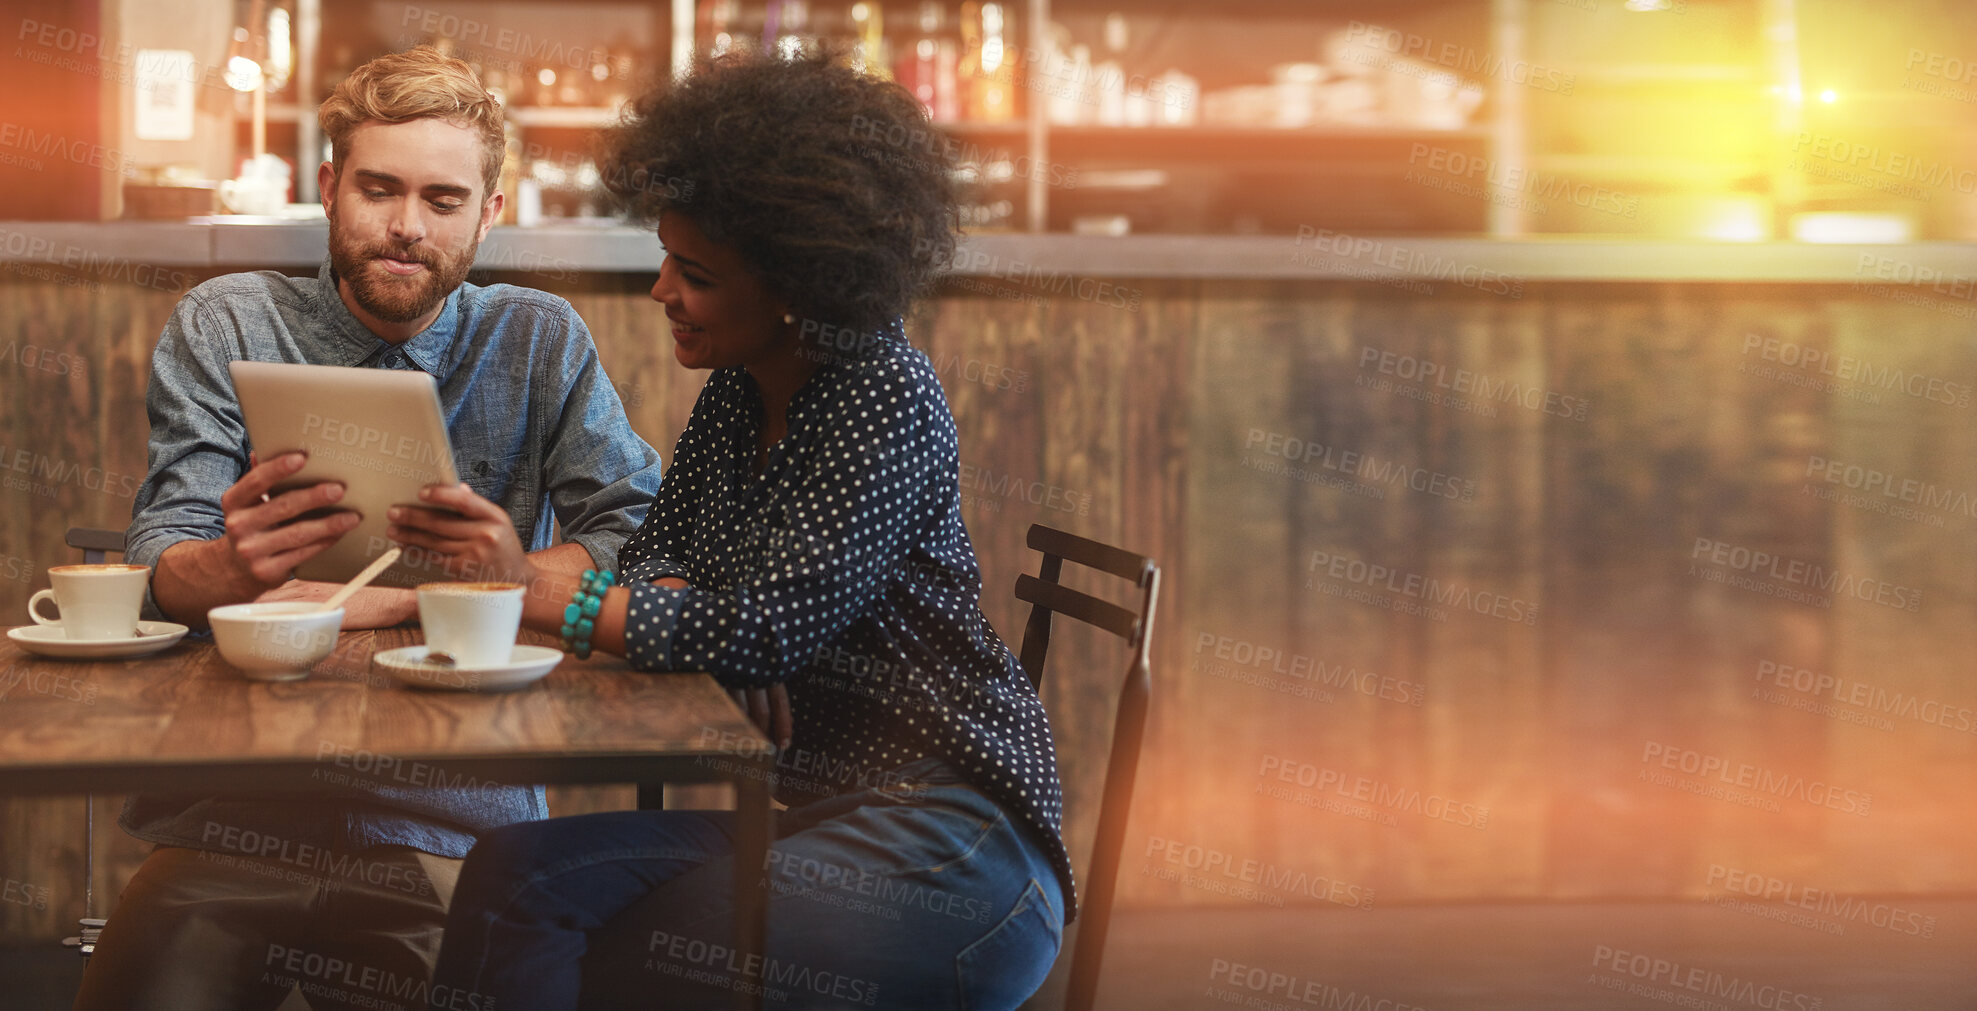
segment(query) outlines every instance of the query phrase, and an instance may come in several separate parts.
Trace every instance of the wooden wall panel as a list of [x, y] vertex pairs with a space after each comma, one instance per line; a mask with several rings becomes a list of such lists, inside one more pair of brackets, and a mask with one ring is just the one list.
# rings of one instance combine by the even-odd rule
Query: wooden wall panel
[[[985, 613], [1014, 647], [1023, 627], [1010, 588], [1033, 565], [1023, 531], [1041, 521], [1151, 554], [1164, 563], [1152, 723], [1125, 859], [1123, 901], [1138, 904], [1358, 905], [1477, 898], [1701, 897], [1715, 864], [1841, 892], [1952, 892], [1977, 886], [1977, 871], [1957, 845], [1974, 827], [1957, 802], [1977, 772], [1977, 696], [1963, 671], [1977, 586], [1977, 425], [1977, 345], [1961, 309], [1841, 286], [1536, 284], [1515, 299], [1448, 285], [1434, 292], [1347, 282], [1132, 281], [1133, 307], [970, 281], [952, 284], [909, 320], [910, 337], [934, 359], [960, 428], [965, 516], [983, 568]], [[3, 477], [38, 466], [61, 480], [0, 491], [0, 607], [17, 616], [72, 522], [122, 524], [130, 498], [74, 475], [90, 468], [142, 476], [147, 354], [175, 294], [113, 283], [90, 289], [18, 272], [0, 276]], [[580, 277], [557, 286], [588, 320], [635, 427], [668, 458], [702, 380], [680, 370], [642, 276]], [[1104, 636], [1059, 632], [1046, 685], [1069, 800], [1067, 833], [1080, 854], [1089, 841], [1122, 650]], [[0, 907], [0, 937], [57, 937], [78, 911], [79, 799], [0, 804], [0, 874], [51, 889], [49, 908]], [[116, 798], [98, 802], [99, 894], [110, 896], [142, 852], [112, 827]], [[624, 790], [558, 791], [558, 813], [624, 805]], [[81, 361], [64, 373], [19, 364], [28, 343]], [[1867, 584], [1921, 597], [1913, 612], [1844, 592]], [[1777, 572], [1725, 565], [1717, 547], [1781, 558]], [[1485, 595], [1537, 614], [1529, 624], [1469, 606]], [[1682, 763], [1722, 763], [1727, 773], [1687, 774]]]

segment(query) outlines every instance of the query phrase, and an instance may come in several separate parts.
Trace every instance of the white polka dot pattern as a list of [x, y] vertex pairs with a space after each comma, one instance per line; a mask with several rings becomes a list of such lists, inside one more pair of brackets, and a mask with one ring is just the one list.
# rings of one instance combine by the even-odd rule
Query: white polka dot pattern
[[[828, 359], [790, 402], [787, 433], [755, 473], [762, 401], [753, 379], [741, 368], [717, 370], [703, 388], [644, 524], [621, 549], [621, 583], [632, 590], [626, 626], [627, 658], [641, 670], [706, 670], [731, 689], [785, 683], [795, 724], [791, 746], [779, 756], [778, 798], [795, 805], [845, 790], [883, 784], [888, 771], [930, 754], [943, 757], [1031, 828], [1056, 864], [1067, 896], [1075, 895], [1068, 855], [1061, 839], [1062, 797], [1047, 714], [1020, 665], [980, 611], [980, 570], [961, 518], [957, 437], [950, 409], [926, 356], [909, 346], [897, 321], [864, 359]], [[681, 577], [693, 587], [684, 591], [650, 585], [659, 577]]]

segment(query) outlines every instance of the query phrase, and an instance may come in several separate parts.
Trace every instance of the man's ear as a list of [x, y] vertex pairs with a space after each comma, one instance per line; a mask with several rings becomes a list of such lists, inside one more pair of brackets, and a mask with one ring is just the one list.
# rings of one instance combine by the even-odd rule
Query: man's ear
[[481, 210], [481, 219], [476, 242], [484, 241], [493, 224], [499, 219], [501, 211], [505, 204], [505, 194], [497, 188], [490, 193], [483, 203]]
[[331, 161], [325, 161], [319, 166], [318, 179], [319, 195], [323, 206], [326, 218], [331, 216], [335, 196], [336, 176], [336, 171]]

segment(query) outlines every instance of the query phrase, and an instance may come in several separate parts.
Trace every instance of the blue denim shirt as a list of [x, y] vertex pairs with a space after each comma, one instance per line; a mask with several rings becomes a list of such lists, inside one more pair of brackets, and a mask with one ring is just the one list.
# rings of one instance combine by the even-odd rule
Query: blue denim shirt
[[[448, 296], [437, 319], [424, 331], [396, 347], [373, 335], [343, 304], [327, 260], [314, 278], [255, 271], [214, 278], [189, 291], [169, 318], [154, 353], [146, 404], [151, 427], [148, 474], [135, 499], [125, 559], [153, 567], [167, 547], [186, 539], [214, 540], [225, 532], [219, 498], [246, 470], [250, 448], [226, 364], [235, 359], [425, 371], [436, 379], [459, 475], [474, 491], [508, 510], [523, 546], [532, 551], [551, 546], [557, 526], [564, 540], [583, 545], [603, 568], [641, 523], [660, 483], [659, 457], [631, 428], [583, 322], [564, 299], [529, 288], [464, 284]], [[355, 742], [321, 742], [325, 750], [351, 759], [324, 774], [324, 789], [305, 797], [213, 797], [198, 793], [136, 796], [127, 803], [120, 824], [138, 838], [173, 845], [233, 851], [249, 838], [262, 845], [358, 847], [399, 843], [444, 856], [462, 857], [483, 830], [548, 816], [542, 787], [478, 783], [447, 790], [426, 784], [452, 781], [441, 771], [404, 768], [352, 749]]]

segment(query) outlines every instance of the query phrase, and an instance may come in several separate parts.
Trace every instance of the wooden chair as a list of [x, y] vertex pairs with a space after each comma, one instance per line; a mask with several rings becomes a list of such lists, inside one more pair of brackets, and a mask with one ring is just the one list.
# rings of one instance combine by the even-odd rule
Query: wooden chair
[[[75, 947], [86, 960], [94, 952], [98, 938], [106, 921], [93, 915], [93, 795], [85, 795], [84, 884], [84, 908], [77, 936], [64, 938], [63, 946]], [[85, 564], [99, 564], [104, 562], [108, 553], [121, 553], [125, 546], [126, 531], [79, 527], [71, 527], [66, 531], [65, 540], [68, 546], [83, 550]]]
[[[1033, 685], [1041, 692], [1053, 614], [1058, 614], [1099, 627], [1127, 641], [1130, 656], [1117, 708], [1098, 824], [1083, 888], [1084, 896], [1074, 947], [1066, 1007], [1072, 1011], [1089, 1011], [1095, 998], [1150, 698], [1149, 654], [1161, 571], [1153, 559], [1036, 523], [1028, 529], [1026, 544], [1044, 554], [1038, 576], [1019, 575], [1014, 589], [1018, 599], [1033, 605], [1024, 632], [1019, 658]], [[1137, 590], [1137, 608], [1128, 608], [1066, 587], [1060, 583], [1063, 563], [1068, 560], [1131, 581]]]

